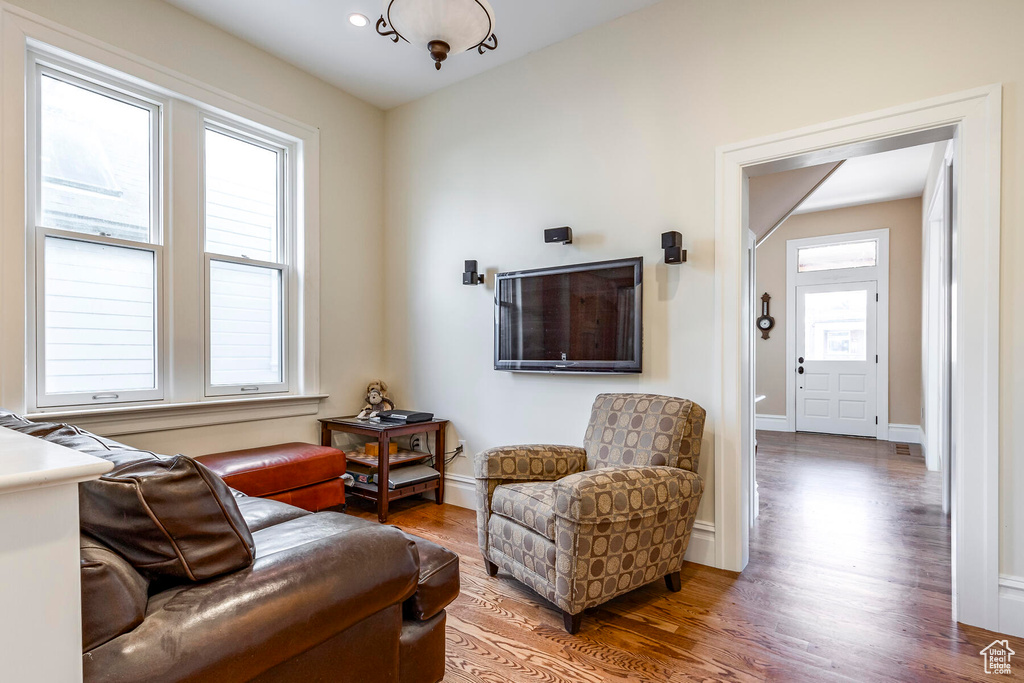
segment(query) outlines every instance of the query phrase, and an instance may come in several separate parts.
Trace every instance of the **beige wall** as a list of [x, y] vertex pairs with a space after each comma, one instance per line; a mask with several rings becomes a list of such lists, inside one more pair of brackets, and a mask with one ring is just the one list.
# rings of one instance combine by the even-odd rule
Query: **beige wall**
[[889, 422], [893, 424], [921, 425], [921, 299], [922, 293], [921, 198], [914, 198], [792, 216], [767, 240], [757, 248], [757, 297], [767, 291], [771, 296], [771, 314], [777, 322], [768, 340], [756, 339], [757, 368], [756, 391], [767, 398], [756, 406], [759, 415], [787, 415], [786, 391], [787, 257], [787, 240], [888, 228], [890, 265], [889, 272]]
[[[1001, 395], [1002, 571], [1024, 575], [1024, 508], [1024, 442], [1024, 357], [1024, 316], [1016, 315], [1016, 301], [1024, 296], [1024, 276], [1016, 265], [1024, 256], [1024, 238], [1020, 238], [1024, 112], [1019, 102], [1024, 73], [1024, 4], [1018, 0], [788, 1], [730, 0], [669, 0], [604, 25], [387, 113], [387, 245], [389, 256], [387, 339], [391, 379], [404, 402], [451, 417], [472, 452], [497, 444], [531, 441], [580, 442], [593, 394], [608, 390], [665, 391], [711, 405], [718, 378], [712, 375], [714, 302], [715, 148], [720, 146], [997, 82], [1003, 82]], [[639, 377], [588, 377], [517, 375], [491, 370], [492, 290], [459, 285], [462, 258], [478, 259], [483, 268], [506, 270], [637, 255], [645, 256], [645, 372]], [[660, 264], [659, 233], [680, 229], [690, 261], [670, 268]], [[544, 245], [542, 228], [568, 224], [579, 237], [571, 247]], [[716, 435], [713, 412], [700, 471], [711, 477]], [[706, 493], [699, 519], [713, 520], [712, 497]], [[470, 474], [469, 460], [458, 459], [453, 471]]]
[[[321, 391], [331, 395], [320, 414], [338, 414], [362, 407], [362, 391], [368, 380], [383, 372], [382, 289], [365, 285], [376, 277], [382, 260], [383, 196], [383, 140], [384, 118], [383, 112], [268, 54], [165, 3], [153, 0], [14, 0], [16, 4], [53, 21], [299, 121], [320, 129], [321, 235]], [[122, 441], [162, 452], [196, 454], [282, 441], [319, 439], [316, 423], [312, 416], [125, 436]]]

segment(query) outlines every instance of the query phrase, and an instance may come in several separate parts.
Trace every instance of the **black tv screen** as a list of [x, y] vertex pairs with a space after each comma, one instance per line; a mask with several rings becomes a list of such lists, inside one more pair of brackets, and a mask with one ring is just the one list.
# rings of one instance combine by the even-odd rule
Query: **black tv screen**
[[495, 369], [515, 371], [637, 373], [642, 372], [642, 257], [499, 274], [496, 279], [495, 312]]

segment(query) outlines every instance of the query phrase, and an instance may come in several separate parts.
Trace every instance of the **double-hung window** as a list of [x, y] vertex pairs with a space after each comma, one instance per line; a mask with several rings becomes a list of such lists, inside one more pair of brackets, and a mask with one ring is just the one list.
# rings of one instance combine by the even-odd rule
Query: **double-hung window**
[[304, 274], [297, 268], [304, 245], [299, 229], [301, 210], [297, 167], [302, 139], [158, 87], [50, 54], [29, 52], [27, 121], [29, 270], [34, 282], [29, 291], [29, 355], [35, 407], [41, 410], [132, 403], [187, 403], [238, 396], [293, 393], [312, 388], [303, 364], [303, 332], [298, 314]]
[[70, 405], [162, 399], [164, 390], [159, 365], [163, 350], [160, 341], [162, 313], [160, 283], [164, 257], [160, 231], [159, 135], [161, 110], [159, 102], [123, 92], [39, 64], [33, 89], [36, 99], [34, 181], [29, 216], [33, 222], [36, 257], [36, 358], [37, 406]]
[[287, 318], [285, 289], [289, 279], [284, 238], [286, 149], [207, 121], [204, 132], [205, 263], [207, 288], [207, 395], [286, 391], [284, 322]]

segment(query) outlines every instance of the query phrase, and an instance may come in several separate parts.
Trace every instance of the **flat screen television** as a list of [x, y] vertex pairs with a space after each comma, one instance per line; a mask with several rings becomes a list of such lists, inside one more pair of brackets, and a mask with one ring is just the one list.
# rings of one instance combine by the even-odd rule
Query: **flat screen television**
[[494, 366], [496, 370], [515, 371], [595, 373], [638, 373], [642, 371], [642, 282], [643, 258], [634, 258], [497, 274], [495, 301]]

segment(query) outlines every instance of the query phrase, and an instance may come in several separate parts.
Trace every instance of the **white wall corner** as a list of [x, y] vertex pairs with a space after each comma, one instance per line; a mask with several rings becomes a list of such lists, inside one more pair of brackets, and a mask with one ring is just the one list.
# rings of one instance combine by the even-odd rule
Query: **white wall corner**
[[[715, 567], [715, 526], [713, 522], [697, 520], [694, 524], [689, 543], [685, 556], [686, 561]], [[475, 479], [471, 476], [456, 474], [445, 474], [445, 503], [469, 509], [476, 510], [476, 498]]]
[[788, 419], [786, 415], [757, 414], [755, 419], [756, 429], [758, 430], [782, 432], [786, 432], [791, 431], [788, 424]]
[[914, 444], [924, 444], [924, 436], [922, 428], [917, 425], [895, 424], [889, 423], [888, 440], [891, 442]]
[[1000, 575], [999, 586], [999, 632], [1018, 637], [1024, 637], [1024, 577], [1004, 575]]

